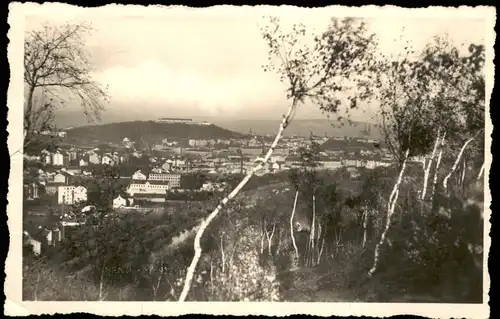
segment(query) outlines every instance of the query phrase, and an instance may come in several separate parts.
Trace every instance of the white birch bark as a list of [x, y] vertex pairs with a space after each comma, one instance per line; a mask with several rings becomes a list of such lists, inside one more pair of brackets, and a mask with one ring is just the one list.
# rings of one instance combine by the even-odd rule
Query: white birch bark
[[224, 245], [223, 241], [223, 237], [222, 235], [220, 241], [221, 239], [220, 247], [221, 251], [222, 265], [222, 273], [225, 274], [225, 263], [226, 265], [225, 256]]
[[427, 191], [429, 175], [430, 175], [430, 171], [433, 161], [435, 157], [438, 146], [441, 140], [440, 135], [440, 130], [438, 130], [437, 136], [431, 156], [426, 166], [425, 161], [424, 162], [424, 181], [422, 193], [421, 198], [421, 200], [425, 200], [425, 196]]
[[480, 180], [484, 172], [485, 168], [485, 164], [484, 161], [479, 172], [477, 178], [478, 182]]
[[320, 250], [319, 251], [317, 262], [317, 264], [319, 264], [321, 260], [321, 255], [322, 257], [323, 250], [325, 243], [325, 236], [323, 236], [323, 238]]
[[230, 194], [225, 197], [212, 213], [208, 215], [206, 219], [202, 221], [199, 229], [196, 234], [194, 242], [194, 249], [195, 253], [191, 263], [187, 270], [183, 288], [178, 301], [180, 302], [184, 302], [190, 289], [194, 274], [195, 271], [202, 252], [201, 243], [201, 238], [206, 228], [219, 213], [222, 208], [233, 198], [237, 195], [255, 173], [261, 169], [268, 161], [282, 136], [284, 131], [291, 121], [291, 117], [295, 110], [298, 102], [298, 100], [294, 99], [287, 112], [283, 117], [281, 124], [274, 140], [271, 146], [261, 162], [252, 169], [248, 171], [247, 175], [243, 179], [233, 190]]
[[368, 211], [365, 207], [365, 212], [363, 214], [363, 236], [362, 247], [364, 248], [366, 244], [367, 238], [367, 225], [368, 215]]
[[261, 240], [260, 245], [260, 254], [262, 255], [264, 251], [264, 248], [265, 234], [267, 237], [266, 224], [264, 220], [264, 225], [262, 226], [261, 224], [261, 231], [260, 229], [261, 235], [260, 233]]
[[448, 186], [448, 181], [451, 176], [455, 171], [467, 146], [473, 141], [478, 134], [479, 132], [475, 134], [476, 135], [467, 140], [462, 147], [457, 157], [451, 170], [446, 176], [443, 181], [443, 186], [445, 191], [447, 190]]
[[292, 243], [294, 247], [297, 259], [298, 257], [299, 259], [299, 254], [295, 239], [294, 234], [293, 220], [294, 218], [297, 202], [299, 192], [297, 190], [296, 193], [293, 208], [292, 213], [290, 219], [290, 227]]
[[381, 235], [380, 241], [377, 244], [375, 248], [374, 258], [374, 262], [372, 267], [369, 271], [367, 275], [372, 276], [376, 270], [379, 262], [380, 254], [380, 247], [384, 244], [388, 231], [390, 227], [392, 215], [394, 214], [395, 203], [396, 203], [399, 191], [400, 183], [401, 185], [403, 175], [405, 171], [408, 158], [409, 154], [409, 148], [405, 154], [405, 155], [399, 175], [389, 198], [388, 206], [388, 210], [387, 214], [385, 227]]
[[99, 287], [99, 297], [98, 295], [99, 301], [101, 301], [105, 300], [106, 296], [104, 293], [104, 276], [105, 266], [103, 266], [101, 270], [101, 273]]
[[462, 168], [462, 172], [460, 182], [460, 186], [463, 185], [465, 178], [466, 172], [466, 168], [467, 170], [465, 159], [463, 162]]
[[315, 229], [315, 221], [316, 223], [315, 214], [315, 197], [313, 194], [313, 217], [312, 222], [311, 237], [311, 252], [313, 252], [314, 248]]
[[437, 183], [438, 176], [439, 170], [440, 165], [443, 153], [443, 149], [445, 141], [446, 134], [443, 134], [442, 138], [441, 139], [440, 147], [437, 160], [436, 162], [436, 166], [435, 168], [433, 181], [432, 188], [431, 196], [431, 200], [433, 200]]
[[276, 226], [276, 222], [275, 224], [274, 222], [273, 227], [270, 236], [266, 230], [266, 235], [268, 242], [268, 254], [271, 255], [272, 255], [271, 251], [272, 247], [272, 239], [274, 235]]

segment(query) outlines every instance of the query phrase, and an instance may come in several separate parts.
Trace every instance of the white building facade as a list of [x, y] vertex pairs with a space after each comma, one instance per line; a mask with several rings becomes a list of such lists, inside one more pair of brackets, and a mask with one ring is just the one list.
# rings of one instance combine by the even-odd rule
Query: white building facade
[[180, 187], [181, 178], [181, 174], [174, 174], [156, 173], [153, 173], [149, 174], [148, 179], [150, 181], [157, 181], [168, 182], [169, 186], [172, 188], [176, 188]]
[[64, 204], [71, 205], [73, 204], [87, 201], [87, 189], [82, 186], [58, 186], [58, 204]]
[[169, 189], [169, 183], [164, 181], [153, 181], [137, 180], [133, 180], [128, 187], [127, 192], [130, 196], [134, 196], [134, 194], [165, 194]]

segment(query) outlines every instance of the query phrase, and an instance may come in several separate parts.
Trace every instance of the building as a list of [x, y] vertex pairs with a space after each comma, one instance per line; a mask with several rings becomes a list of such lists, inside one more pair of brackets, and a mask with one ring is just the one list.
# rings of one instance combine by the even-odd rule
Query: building
[[322, 160], [321, 158], [318, 162], [320, 165], [319, 169], [323, 169], [327, 170], [331, 169], [331, 170], [340, 168], [342, 165], [341, 161], [339, 160], [324, 158]]
[[204, 140], [189, 139], [191, 140], [188, 141], [189, 146], [194, 148], [197, 147], [206, 147], [208, 145], [208, 141]]
[[199, 122], [197, 121], [193, 121], [192, 119], [180, 118], [160, 118], [156, 120], [153, 122], [160, 123], [170, 123], [195, 125], [211, 125], [211, 123], [204, 121]]
[[132, 180], [126, 192], [131, 196], [135, 196], [137, 194], [159, 194], [164, 196], [169, 188], [169, 182], [163, 181], [158, 181], [152, 180], [154, 181], [138, 180]]
[[67, 185], [69, 182], [69, 177], [67, 173], [61, 171], [61, 172], [58, 173], [54, 175], [53, 179], [54, 183], [62, 184]]
[[47, 182], [45, 186], [45, 193], [48, 195], [53, 195], [57, 194], [58, 190], [58, 189], [60, 186], [64, 186], [66, 184], [61, 183], [49, 182]]
[[87, 200], [87, 190], [85, 187], [81, 186], [78, 186], [74, 188], [74, 201], [75, 203], [86, 202]]
[[246, 148], [241, 148], [241, 151], [243, 155], [249, 155], [258, 156], [262, 154], [263, 154], [263, 148], [261, 147], [250, 147]]
[[61, 231], [58, 229], [48, 229], [39, 225], [38, 228], [27, 231], [25, 229], [24, 234], [26, 239], [25, 241], [27, 245], [32, 247], [33, 254], [38, 256], [42, 254], [47, 248], [51, 246], [55, 246], [57, 242], [61, 241]]
[[102, 156], [101, 163], [105, 165], [113, 165], [115, 164], [115, 160], [112, 155], [106, 154]]
[[52, 163], [52, 155], [49, 153], [45, 153], [47, 154], [42, 154], [42, 161], [44, 164], [51, 165]]
[[58, 189], [58, 203], [61, 204], [66, 204], [71, 205], [73, 204], [87, 201], [87, 190], [85, 187], [81, 186], [60, 186]]
[[139, 170], [135, 172], [132, 176], [132, 180], [146, 180], [147, 178], [147, 176]]
[[118, 195], [119, 196], [114, 199], [113, 200], [113, 208], [128, 207], [132, 205], [133, 205], [133, 198], [128, 198], [124, 196]]
[[83, 167], [88, 166], [88, 162], [83, 159], [80, 159], [79, 164], [80, 167]]
[[180, 187], [181, 178], [181, 174], [174, 174], [166, 173], [168, 174], [162, 173], [150, 173], [148, 177], [149, 182], [150, 181], [159, 181], [168, 182], [170, 188], [176, 188]]
[[89, 162], [93, 164], [100, 164], [101, 162], [100, 157], [97, 153], [93, 153], [89, 155]]
[[40, 197], [40, 193], [41, 188], [39, 183], [37, 182], [33, 182], [23, 186], [25, 186], [25, 195], [27, 198], [28, 199], [36, 199]]
[[67, 167], [63, 169], [64, 171], [70, 175], [80, 175], [82, 171], [81, 168], [77, 167]]
[[62, 153], [58, 152], [52, 154], [52, 165], [57, 166], [64, 166], [64, 155]]

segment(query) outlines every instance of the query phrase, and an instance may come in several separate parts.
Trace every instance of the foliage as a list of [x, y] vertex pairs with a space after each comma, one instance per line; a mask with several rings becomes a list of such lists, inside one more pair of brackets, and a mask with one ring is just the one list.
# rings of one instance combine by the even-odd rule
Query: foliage
[[[309, 99], [323, 111], [329, 113], [336, 113], [340, 106], [347, 104], [349, 108], [356, 108], [360, 101], [368, 99], [368, 83], [365, 76], [370, 76], [369, 70], [375, 62], [373, 54], [376, 46], [374, 35], [369, 34], [363, 21], [355, 18], [332, 18], [331, 23], [327, 30], [313, 37], [313, 45], [307, 45], [310, 35], [303, 24], [293, 25], [290, 32], [285, 31], [278, 18], [272, 17], [269, 22], [262, 30], [262, 35], [269, 48], [269, 64], [263, 67], [265, 71], [274, 71], [279, 75], [282, 82], [287, 83], [287, 97], [304, 102]], [[339, 96], [341, 92], [350, 94], [346, 102]]]
[[457, 48], [450, 43], [448, 39], [436, 37], [433, 41], [428, 44], [416, 59], [411, 56], [415, 53], [408, 47], [403, 56], [396, 60], [388, 59], [378, 62], [379, 73], [376, 78], [376, 83], [374, 93], [381, 102], [380, 118], [385, 137], [386, 143], [393, 154], [399, 161], [403, 161], [403, 154], [410, 148], [410, 156], [428, 154], [432, 149], [435, 139], [445, 134], [449, 140], [454, 139], [463, 139], [462, 134], [472, 135], [479, 129], [484, 126], [484, 76], [482, 69], [484, 62], [484, 47], [472, 44], [469, 49], [471, 55], [465, 56], [460, 56]]

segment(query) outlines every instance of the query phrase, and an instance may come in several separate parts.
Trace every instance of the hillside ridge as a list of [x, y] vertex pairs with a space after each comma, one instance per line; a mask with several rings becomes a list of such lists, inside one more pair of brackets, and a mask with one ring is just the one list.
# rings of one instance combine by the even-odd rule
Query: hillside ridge
[[240, 138], [246, 135], [225, 129], [213, 124], [208, 125], [204, 125], [180, 123], [158, 123], [154, 121], [128, 121], [126, 122], [118, 122], [102, 124], [96, 124], [69, 128], [65, 129], [68, 138], [79, 140], [98, 140], [108, 142], [120, 142], [126, 137], [131, 140], [143, 140], [153, 142], [159, 142], [165, 138], [206, 139], [217, 139]]

